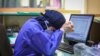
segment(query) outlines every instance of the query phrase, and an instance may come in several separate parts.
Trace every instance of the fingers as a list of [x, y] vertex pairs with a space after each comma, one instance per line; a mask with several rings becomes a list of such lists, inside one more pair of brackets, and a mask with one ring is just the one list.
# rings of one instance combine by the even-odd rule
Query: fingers
[[72, 22], [73, 21], [68, 21], [64, 24], [67, 26], [64, 26], [71, 29], [75, 27], [74, 26]]
[[71, 31], [74, 31], [74, 23], [73, 25], [72, 21], [70, 21], [70, 25]]
[[64, 31], [70, 32], [74, 31], [74, 27], [72, 22], [70, 21], [66, 21], [63, 25], [62, 27]]
[[70, 23], [70, 24], [73, 29], [74, 26], [71, 20]]

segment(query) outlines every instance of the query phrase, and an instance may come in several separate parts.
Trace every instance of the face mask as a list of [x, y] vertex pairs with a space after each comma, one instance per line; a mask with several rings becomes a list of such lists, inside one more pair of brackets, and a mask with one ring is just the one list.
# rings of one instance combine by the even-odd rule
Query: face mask
[[44, 22], [48, 30], [48, 25], [49, 23], [46, 19]]
[[53, 31], [48, 30], [48, 25], [49, 23], [46, 19], [44, 22], [47, 28], [45, 31], [46, 32], [51, 36], [52, 36]]

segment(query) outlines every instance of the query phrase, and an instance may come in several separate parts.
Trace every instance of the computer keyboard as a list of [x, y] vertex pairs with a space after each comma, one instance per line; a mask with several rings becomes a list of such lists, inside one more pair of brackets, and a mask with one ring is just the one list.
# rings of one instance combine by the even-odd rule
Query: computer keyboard
[[58, 49], [65, 52], [72, 54], [74, 54], [73, 47], [70, 45], [63, 43], [61, 43]]

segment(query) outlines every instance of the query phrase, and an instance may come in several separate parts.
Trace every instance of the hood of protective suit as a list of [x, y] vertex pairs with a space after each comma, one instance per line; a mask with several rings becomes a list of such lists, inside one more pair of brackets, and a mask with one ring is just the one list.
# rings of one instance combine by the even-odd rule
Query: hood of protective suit
[[45, 10], [45, 14], [41, 14], [43, 15], [38, 17], [37, 16], [36, 21], [37, 19], [43, 28], [44, 29], [46, 29], [47, 28], [45, 22], [46, 21], [48, 21], [47, 25], [50, 26], [52, 26], [56, 28], [57, 29], [61, 28], [61, 26], [65, 23], [65, 19], [63, 15], [59, 12], [54, 10]]

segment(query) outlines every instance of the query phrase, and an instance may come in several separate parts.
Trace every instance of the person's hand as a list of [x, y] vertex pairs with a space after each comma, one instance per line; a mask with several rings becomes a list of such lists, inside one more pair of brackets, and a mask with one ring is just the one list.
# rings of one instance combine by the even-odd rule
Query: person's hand
[[64, 32], [70, 32], [74, 31], [74, 27], [72, 22], [70, 21], [66, 21], [63, 25], [60, 30]]

